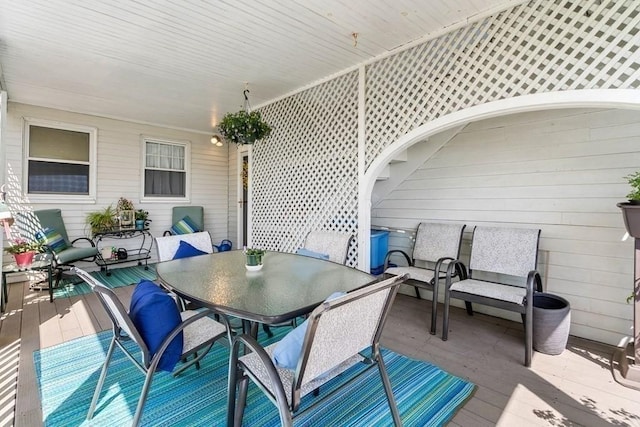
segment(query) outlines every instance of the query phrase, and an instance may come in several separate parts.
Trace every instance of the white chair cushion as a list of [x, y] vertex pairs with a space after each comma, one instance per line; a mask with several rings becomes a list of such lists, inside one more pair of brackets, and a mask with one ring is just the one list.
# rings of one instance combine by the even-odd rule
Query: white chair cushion
[[160, 262], [164, 261], [171, 260], [180, 246], [180, 241], [183, 241], [204, 252], [209, 253], [213, 253], [213, 247], [210, 235], [208, 231], [206, 231], [188, 234], [167, 236], [159, 237], [155, 237], [158, 254], [158, 259]]
[[451, 291], [462, 292], [469, 294], [482, 296], [513, 303], [522, 305], [526, 296], [526, 289], [523, 287], [500, 284], [485, 281], [470, 279], [465, 280], [453, 283], [450, 288]]

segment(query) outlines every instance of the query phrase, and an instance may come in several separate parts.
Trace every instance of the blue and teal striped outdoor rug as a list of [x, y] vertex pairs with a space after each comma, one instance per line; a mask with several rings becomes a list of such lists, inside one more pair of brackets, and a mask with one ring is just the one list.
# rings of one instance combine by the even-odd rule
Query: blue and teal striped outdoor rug
[[[154, 265], [149, 263], [147, 271], [144, 266], [135, 266], [119, 268], [113, 268], [108, 270], [110, 274], [108, 277], [105, 271], [96, 271], [89, 273], [108, 287], [114, 288], [131, 285], [137, 283], [142, 279], [155, 280], [157, 276]], [[74, 284], [64, 280], [58, 287], [54, 289], [54, 298], [70, 297], [84, 294], [91, 293], [91, 288], [86, 282], [79, 282], [76, 280]]]
[[[144, 377], [121, 352], [116, 348], [93, 421], [87, 422], [85, 418], [111, 336], [111, 330], [33, 352], [45, 426], [110, 425], [108, 426], [130, 425]], [[143, 414], [143, 425], [161, 425], [218, 426], [226, 424], [226, 412], [228, 349], [217, 343], [201, 364], [201, 370], [190, 368], [176, 379], [166, 372], [156, 373]], [[405, 426], [438, 426], [446, 423], [473, 393], [475, 386], [428, 363], [414, 360], [385, 349], [384, 357], [402, 420]], [[372, 368], [344, 387], [339, 388], [351, 375], [342, 375], [323, 386], [319, 397], [306, 396], [301, 407], [306, 408], [319, 399], [327, 398], [322, 404], [314, 406], [295, 421], [295, 425], [331, 426], [385, 426], [393, 425], [377, 368]], [[252, 384], [249, 389], [244, 426], [280, 426], [277, 408]], [[276, 328], [274, 339], [279, 339], [289, 328]], [[361, 365], [350, 369], [364, 369]], [[338, 387], [337, 393], [329, 394]]]

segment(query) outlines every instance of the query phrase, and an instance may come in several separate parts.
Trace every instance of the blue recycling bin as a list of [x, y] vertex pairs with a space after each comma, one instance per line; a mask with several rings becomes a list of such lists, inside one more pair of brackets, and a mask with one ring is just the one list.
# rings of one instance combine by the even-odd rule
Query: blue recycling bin
[[381, 274], [384, 267], [384, 262], [386, 254], [388, 251], [388, 242], [389, 232], [382, 230], [371, 230], [370, 259], [371, 274]]

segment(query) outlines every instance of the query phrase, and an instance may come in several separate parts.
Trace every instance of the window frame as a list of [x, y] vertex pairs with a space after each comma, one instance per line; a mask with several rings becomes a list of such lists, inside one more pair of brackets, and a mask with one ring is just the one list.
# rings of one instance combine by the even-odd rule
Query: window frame
[[[29, 117], [24, 117], [23, 138], [23, 194], [28, 197], [32, 202], [49, 203], [57, 203], [61, 202], [70, 203], [96, 203], [97, 179], [97, 128], [90, 126], [69, 123]], [[29, 193], [28, 187], [29, 177], [29, 160], [48, 160], [60, 163], [64, 163], [61, 159], [31, 158], [29, 154], [30, 150], [30, 126], [35, 126], [70, 131], [86, 133], [89, 135], [89, 160], [88, 164], [89, 168], [89, 194], [73, 194], [57, 193], [53, 194]], [[78, 164], [78, 162], [73, 162], [69, 161], [68, 164]]]
[[[141, 202], [148, 203], [185, 202], [184, 203], [190, 202], [191, 186], [191, 141], [185, 140], [171, 139], [146, 135], [141, 135], [141, 167], [140, 190]], [[146, 196], [145, 191], [146, 167], [146, 152], [147, 142], [181, 146], [184, 148], [184, 162], [185, 184], [185, 195], [172, 197], [168, 196], [158, 197], [154, 197]]]

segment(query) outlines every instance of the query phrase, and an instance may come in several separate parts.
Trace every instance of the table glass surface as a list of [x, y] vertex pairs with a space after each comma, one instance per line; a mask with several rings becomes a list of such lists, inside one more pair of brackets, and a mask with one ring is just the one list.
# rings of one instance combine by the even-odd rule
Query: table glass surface
[[236, 250], [192, 257], [158, 263], [156, 267], [159, 279], [178, 294], [189, 300], [199, 301], [207, 306], [244, 319], [270, 324], [279, 323], [309, 312], [333, 293], [339, 291], [347, 292], [359, 288], [376, 280], [375, 276], [337, 263], [299, 255], [268, 251], [263, 257], [263, 268], [256, 272], [248, 272], [245, 267], [245, 255], [241, 250]]

